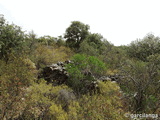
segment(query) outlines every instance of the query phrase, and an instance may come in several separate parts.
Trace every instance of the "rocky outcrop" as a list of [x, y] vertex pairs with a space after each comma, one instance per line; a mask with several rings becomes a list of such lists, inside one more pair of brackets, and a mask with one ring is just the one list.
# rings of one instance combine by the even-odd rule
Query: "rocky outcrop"
[[[69, 77], [69, 75], [66, 70], [65, 65], [71, 63], [71, 61], [67, 61], [63, 62], [59, 62], [55, 64], [49, 65], [44, 68], [41, 74], [41, 77], [39, 78], [44, 78], [47, 82], [48, 83], [52, 83], [54, 85], [58, 85], [67, 83], [67, 81]], [[83, 75], [87, 77], [86, 78], [92, 79], [92, 81], [85, 79], [81, 81], [85, 86], [85, 90], [86, 88], [88, 92], [89, 91], [97, 88], [98, 86], [98, 81], [103, 81], [101, 82], [110, 81], [115, 81], [117, 82], [120, 78], [121, 76], [117, 74], [114, 75], [102, 76], [98, 78], [95, 77], [92, 73], [88, 71], [84, 71]]]
[[68, 78], [69, 75], [68, 74], [66, 70], [65, 65], [66, 64], [70, 63], [70, 61], [66, 61], [64, 62], [59, 62], [55, 64], [49, 65], [44, 68], [40, 76], [38, 77], [40, 78], [44, 78], [47, 82], [48, 83], [52, 83], [53, 85], [57, 85], [65, 83]]

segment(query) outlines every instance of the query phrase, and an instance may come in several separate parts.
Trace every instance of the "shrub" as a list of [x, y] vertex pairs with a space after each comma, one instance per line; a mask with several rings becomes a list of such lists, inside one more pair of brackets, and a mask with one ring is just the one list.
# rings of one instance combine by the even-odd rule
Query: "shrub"
[[[124, 77], [119, 82], [122, 90], [125, 92], [127, 97], [129, 101], [130, 107], [127, 109], [130, 109], [134, 111], [135, 112], [145, 112], [156, 111], [159, 103], [159, 90], [158, 90], [160, 86], [159, 83], [160, 74], [159, 69], [159, 59], [158, 61], [159, 56], [153, 55], [149, 57], [148, 58], [148, 62], [138, 61], [132, 61], [130, 60], [126, 61], [126, 65], [123, 66], [121, 70], [121, 75]], [[152, 105], [154, 102], [154, 106]]]
[[24, 88], [30, 86], [35, 80], [36, 72], [34, 64], [29, 59], [25, 59], [21, 57], [17, 58], [15, 58], [8, 62], [8, 64], [7, 65], [4, 61], [0, 61], [0, 76], [1, 84], [0, 91], [2, 91], [0, 95], [0, 99], [1, 103], [0, 104], [1, 108], [1, 112], [0, 114], [3, 120], [4, 119], [13, 119], [17, 117], [24, 109], [25, 107], [25, 103], [23, 100], [26, 96], [25, 97], [25, 92]]
[[26, 104], [23, 111], [21, 111], [22, 113], [19, 117], [19, 118], [31, 120], [29, 119], [48, 119], [61, 120], [65, 120], [66, 117], [67, 119], [67, 114], [65, 110], [61, 107], [63, 107], [63, 103], [58, 100], [59, 92], [59, 91], [63, 89], [70, 90], [67, 86], [63, 85], [54, 87], [50, 84], [47, 85], [45, 81], [42, 78], [40, 82], [41, 83], [35, 83], [31, 86], [27, 88], [26, 89], [26, 94], [27, 96], [25, 100], [25, 104]]
[[99, 83], [101, 94], [96, 94], [92, 96], [88, 95], [84, 95], [83, 97], [79, 99], [79, 102], [80, 108], [78, 112], [78, 118], [84, 120], [94, 120], [92, 119], [99, 120], [110, 120], [108, 119], [117, 120], [125, 120], [126, 118], [124, 116], [124, 111], [121, 109], [122, 105], [120, 98], [118, 96], [120, 95], [119, 90], [120, 90], [117, 84], [109, 81], [105, 83], [101, 82], [99, 82]]
[[96, 79], [93, 77], [98, 77], [104, 73], [106, 68], [105, 69], [105, 64], [96, 57], [92, 56], [87, 56], [79, 54], [77, 54], [73, 56], [72, 59], [73, 62], [67, 65], [67, 70], [69, 73], [70, 78], [69, 79], [67, 82], [69, 86], [70, 86], [75, 90], [78, 92], [86, 92], [86, 84], [90, 83]]
[[59, 47], [48, 46], [48, 47], [44, 45], [39, 45], [34, 52], [31, 57], [32, 60], [36, 65], [38, 69], [45, 67], [47, 65], [49, 65], [55, 63], [59, 61], [63, 61], [68, 60], [73, 53], [72, 52], [69, 48], [63, 46]]

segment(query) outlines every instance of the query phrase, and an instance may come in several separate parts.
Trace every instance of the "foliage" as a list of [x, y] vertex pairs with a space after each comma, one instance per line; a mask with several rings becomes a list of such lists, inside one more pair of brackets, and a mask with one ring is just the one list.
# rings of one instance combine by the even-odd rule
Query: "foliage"
[[59, 61], [63, 61], [68, 60], [73, 53], [70, 49], [64, 46], [58, 47], [48, 46], [48, 47], [44, 45], [38, 45], [36, 49], [34, 51], [32, 55], [30, 56], [32, 60], [36, 65], [38, 69], [45, 67], [47, 65], [49, 65], [55, 63]]
[[160, 53], [159, 50], [160, 52], [160, 39], [159, 37], [155, 37], [153, 34], [149, 34], [146, 36], [141, 40], [133, 41], [128, 47], [128, 52], [127, 52], [130, 57], [136, 58], [143, 61], [146, 61], [148, 56], [150, 55], [154, 55], [155, 54]]
[[85, 39], [80, 45], [79, 52], [83, 54], [94, 56], [98, 56], [98, 50], [93, 47], [94, 46], [89, 45], [87, 41]]
[[28, 33], [25, 38], [25, 44], [24, 42], [25, 46], [24, 45], [25, 49], [25, 51], [30, 57], [31, 53], [32, 55], [34, 51], [37, 47], [38, 45], [38, 40], [37, 35], [33, 32], [35, 31], [32, 31]]
[[39, 38], [38, 39], [39, 43], [41, 43], [43, 45], [50, 46], [54, 46], [56, 42], [56, 38], [49, 36], [43, 36]]
[[92, 96], [88, 95], [84, 95], [79, 101], [81, 107], [78, 114], [79, 119], [86, 120], [86, 119], [89, 120], [95, 119], [96, 120], [110, 120], [108, 119], [117, 120], [125, 120], [126, 118], [124, 116], [124, 112], [121, 108], [122, 104], [121, 105], [121, 101], [118, 96], [120, 95], [119, 90], [119, 88], [117, 84], [109, 81], [105, 83], [101, 82], [99, 82], [99, 83], [101, 94], [96, 94]]
[[0, 19], [4, 21], [1, 22], [0, 29], [0, 58], [2, 58], [6, 61], [8, 61], [9, 57], [9, 55], [13, 50], [18, 52], [16, 53], [19, 54], [23, 47], [25, 41], [25, 37], [24, 33], [19, 26], [12, 24], [10, 24], [6, 23], [4, 19]]
[[116, 83], [108, 82], [105, 83], [99, 82], [100, 87], [101, 91], [101, 94], [96, 94], [92, 96], [88, 95], [84, 95], [80, 98], [74, 101], [70, 101], [70, 103], [67, 111], [62, 108], [64, 107], [62, 107], [64, 103], [58, 101], [59, 91], [63, 89], [69, 90], [70, 91], [71, 89], [64, 85], [58, 86], [53, 86], [50, 84], [47, 85], [42, 79], [41, 82], [32, 84], [32, 86], [26, 88], [22, 88], [25, 94], [23, 97], [19, 96], [22, 100], [18, 102], [21, 106], [22, 107], [18, 107], [17, 113], [15, 113], [13, 111], [14, 117], [9, 117], [12, 119], [28, 119], [26, 120], [35, 119], [49, 119], [60, 120], [64, 120], [95, 119], [107, 119], [122, 120], [126, 120], [123, 116], [124, 112], [121, 108], [122, 104], [121, 105], [121, 101], [119, 98], [120, 94], [118, 85]]
[[[153, 103], [157, 104], [158, 102], [158, 98], [159, 94], [158, 90], [160, 86], [159, 87], [158, 81], [160, 76], [159, 71], [159, 64], [154, 64], [158, 61], [157, 60], [156, 58], [154, 61], [150, 62], [134, 61], [127, 61], [126, 65], [121, 69], [121, 74], [125, 77], [120, 81], [120, 85], [123, 91], [127, 94], [130, 101], [131, 108], [128, 108], [136, 112], [144, 111], [142, 112], [148, 112], [151, 110], [155, 110], [158, 108], [155, 106], [150, 106], [151, 103]], [[155, 101], [153, 101], [149, 98], [153, 95]], [[152, 57], [151, 55], [150, 59], [149, 61], [153, 60], [151, 57], [154, 58], [156, 57], [157, 58], [156, 56]]]
[[102, 46], [103, 45], [102, 42], [103, 37], [99, 34], [89, 34], [86, 38], [80, 45], [79, 51], [84, 54], [90, 55], [97, 56], [100, 54], [100, 49]]
[[36, 65], [37, 69], [38, 69], [42, 68], [48, 64], [51, 64], [54, 58], [53, 56], [53, 52], [50, 48], [49, 50], [47, 46], [39, 45], [35, 50], [32, 56], [31, 57], [31, 58], [34, 62]]
[[61, 47], [56, 47], [53, 49], [54, 55], [54, 63], [60, 61], [65, 61], [70, 59], [71, 57], [71, 55], [72, 57], [74, 53], [73, 50], [72, 52], [70, 48], [63, 46], [59, 46]]
[[68, 64], [67, 66], [67, 70], [69, 73], [70, 77], [68, 81], [68, 84], [74, 89], [78, 92], [86, 92], [86, 83], [94, 81], [94, 77], [92, 76], [96, 76], [97, 77], [103, 74], [105, 70], [105, 64], [97, 58], [93, 56], [88, 56], [88, 57], [84, 55], [78, 54], [77, 54], [72, 57], [72, 63]]
[[35, 66], [33, 62], [28, 59], [25, 59], [21, 57], [16, 58], [18, 57], [13, 56], [12, 60], [11, 58], [9, 58], [13, 61], [8, 60], [10, 61], [6, 64], [5, 62], [1, 61], [0, 62], [0, 76], [1, 84], [0, 91], [4, 91], [0, 93], [0, 102], [1, 100], [0, 106], [1, 110], [0, 114], [1, 118], [6, 119], [13, 119], [17, 117], [21, 112], [24, 109], [25, 103], [23, 100], [23, 98], [27, 97], [25, 96], [25, 92], [24, 88], [30, 85], [35, 81], [36, 73]]
[[126, 49], [128, 49], [124, 46], [117, 46], [119, 47], [115, 46], [110, 46], [108, 50], [107, 47], [105, 48], [103, 53], [102, 54], [101, 59], [103, 59], [103, 60], [107, 65], [108, 63], [108, 67], [112, 70], [113, 70], [117, 69], [123, 65], [124, 61], [126, 61], [127, 58], [128, 60], [128, 56], [126, 54]]
[[33, 119], [53, 119], [62, 120], [60, 119], [64, 120], [62, 118], [66, 117], [65, 113], [66, 112], [62, 109], [61, 104], [57, 104], [55, 103], [57, 99], [58, 95], [58, 92], [62, 89], [67, 89], [67, 86], [61, 86], [53, 87], [51, 84], [49, 85], [48, 86], [44, 80], [41, 80], [41, 82], [39, 84], [35, 83], [33, 85], [28, 88], [27, 87], [28, 96], [26, 100], [26, 104], [25, 109], [23, 112], [23, 114], [18, 118]]
[[62, 36], [58, 36], [56, 44], [58, 47], [63, 46], [67, 45], [66, 44], [66, 43], [63, 38]]
[[73, 21], [70, 26], [66, 29], [66, 32], [64, 38], [66, 38], [66, 42], [67, 46], [71, 47], [69, 48], [74, 48], [75, 50], [79, 49], [80, 45], [81, 42], [86, 38], [89, 33], [89, 26], [82, 23], [78, 21]]
[[[0, 16], [0, 93], [0, 119], [5, 120], [38, 120], [42, 119], [47, 120], [104, 120], [102, 119], [110, 120], [125, 120], [124, 114], [126, 111], [130, 113], [159, 113], [160, 109], [160, 49], [160, 39], [151, 34], [149, 34], [141, 40], [134, 41], [128, 46], [115, 46], [102, 37], [100, 34], [93, 34], [89, 33], [89, 26], [78, 21], [73, 21], [66, 31], [64, 38], [62, 36], [56, 37], [46, 36], [39, 37], [32, 31], [26, 35], [19, 26], [7, 23], [3, 16]], [[45, 80], [41, 79], [37, 79], [38, 73], [44, 66], [71, 59], [71, 62], [65, 66], [69, 74], [69, 78], [66, 85], [60, 85], [54, 86], [50, 84], [46, 84]], [[109, 75], [105, 77], [115, 76], [113, 75], [118, 74], [119, 79], [115, 82], [108, 81], [102, 82], [96, 80], [104, 75]], [[73, 50], [78, 54], [74, 54]], [[93, 84], [98, 86], [92, 86]]]

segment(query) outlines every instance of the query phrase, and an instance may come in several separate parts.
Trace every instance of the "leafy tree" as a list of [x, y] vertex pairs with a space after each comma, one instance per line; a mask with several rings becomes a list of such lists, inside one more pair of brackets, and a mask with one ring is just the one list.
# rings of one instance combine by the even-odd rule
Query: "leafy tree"
[[111, 42], [107, 41], [107, 39], [103, 38], [102, 39], [102, 45], [99, 49], [100, 54], [105, 55], [109, 53], [112, 49], [114, 46]]
[[80, 43], [86, 38], [89, 33], [89, 26], [82, 23], [78, 21], [73, 21], [70, 26], [66, 29], [66, 32], [64, 38], [66, 38], [66, 42], [67, 46], [76, 50], [78, 50], [80, 46]]
[[94, 46], [93, 46], [89, 44], [85, 39], [80, 45], [79, 52], [79, 53], [93, 56], [98, 56], [99, 54], [98, 48], [97, 50]]
[[38, 41], [42, 44], [47, 46], [51, 46], [55, 45], [57, 39], [53, 37], [49, 36], [43, 36], [39, 38]]
[[64, 45], [66, 44], [63, 38], [61, 37], [63, 36], [58, 36], [56, 44], [58, 47], [62, 46], [66, 46]]
[[119, 46], [107, 45], [109, 46], [105, 47], [103, 53], [102, 51], [102, 56], [101, 56], [103, 60], [107, 65], [108, 63], [108, 67], [112, 70], [117, 69], [123, 65], [124, 61], [126, 61], [127, 58], [128, 60], [126, 53], [126, 47], [124, 46]]
[[92, 55], [96, 56], [100, 54], [100, 48], [101, 48], [103, 44], [102, 41], [103, 37], [99, 34], [89, 34], [86, 38], [80, 45], [79, 51], [82, 53], [90, 55]]
[[6, 60], [4, 61], [8, 61], [9, 53], [11, 53], [13, 51], [17, 51], [17, 54], [21, 52], [19, 51], [22, 51], [23, 45], [25, 41], [25, 37], [24, 33], [19, 26], [12, 24], [10, 24], [6, 23], [4, 19], [2, 17], [0, 20], [1, 20], [0, 23], [1, 23], [0, 28], [0, 58], [2, 58]]
[[29, 32], [26, 36], [25, 41], [25, 47], [24, 45], [25, 49], [25, 51], [30, 57], [31, 55], [37, 47], [38, 45], [38, 40], [37, 35], [33, 32], [35, 31], [33, 31]]
[[128, 47], [128, 52], [127, 52], [130, 57], [133, 57], [143, 61], [146, 61], [148, 56], [151, 55], [158, 53], [160, 53], [160, 39], [159, 37], [155, 37], [153, 34], [149, 34], [145, 36], [142, 40], [140, 39], [136, 41], [133, 41]]
[[[132, 61], [128, 60], [126, 61], [126, 65], [123, 65], [121, 70], [121, 74], [123, 77], [124, 78], [120, 81], [120, 85], [122, 89], [126, 94], [128, 97], [131, 108], [129, 108], [129, 110], [133, 110], [135, 112], [146, 112], [155, 111], [157, 110], [157, 106], [159, 103], [159, 90], [158, 90], [160, 86], [159, 84], [160, 72], [159, 73], [160, 66], [159, 55], [152, 55], [154, 56], [150, 56], [148, 59], [149, 62], [137, 61]], [[154, 99], [150, 99], [151, 96]], [[153, 107], [153, 103], [155, 104]]]

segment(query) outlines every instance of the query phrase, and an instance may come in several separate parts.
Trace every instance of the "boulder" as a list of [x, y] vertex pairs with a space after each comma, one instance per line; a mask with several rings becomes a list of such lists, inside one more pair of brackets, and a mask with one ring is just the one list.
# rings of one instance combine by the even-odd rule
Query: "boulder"
[[68, 61], [67, 63], [67, 60], [64, 64], [64, 62], [59, 62], [55, 64], [49, 65], [44, 68], [43, 69], [40, 77], [38, 78], [44, 78], [47, 82], [48, 83], [52, 83], [53, 85], [57, 85], [65, 83], [68, 78], [68, 74], [66, 70], [65, 65], [66, 64], [71, 63]]

